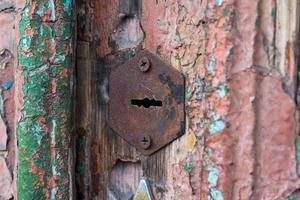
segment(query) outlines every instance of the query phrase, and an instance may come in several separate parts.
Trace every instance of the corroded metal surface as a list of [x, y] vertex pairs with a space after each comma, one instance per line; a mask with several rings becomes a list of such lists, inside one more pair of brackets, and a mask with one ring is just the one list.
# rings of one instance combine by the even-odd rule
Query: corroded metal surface
[[[109, 107], [109, 123], [111, 128], [129, 143], [134, 146], [142, 153], [148, 155], [156, 151], [164, 146], [184, 133], [184, 78], [180, 73], [170, 66], [165, 63], [148, 51], [144, 50], [132, 59], [111, 72], [109, 83], [109, 94], [110, 98]], [[146, 70], [140, 70], [140, 64], [141, 66], [146, 57], [150, 63], [150, 69]], [[151, 144], [148, 143], [150, 138]]]

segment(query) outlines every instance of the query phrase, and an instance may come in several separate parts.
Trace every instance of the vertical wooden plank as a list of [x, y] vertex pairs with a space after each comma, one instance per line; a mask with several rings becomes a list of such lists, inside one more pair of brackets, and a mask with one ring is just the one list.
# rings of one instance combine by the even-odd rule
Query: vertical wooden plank
[[71, 101], [71, 95], [72, 87], [71, 83], [73, 51], [74, 21], [74, 3], [72, 0], [44, 1], [31, 1], [27, 0], [22, 10], [21, 17], [18, 27], [20, 34], [20, 40], [18, 44], [18, 70], [20, 71], [17, 78], [18, 82], [21, 86], [17, 95], [21, 101], [20, 112], [20, 118], [17, 123], [18, 149], [18, 199], [71, 199], [70, 155], [71, 117], [72, 110]]

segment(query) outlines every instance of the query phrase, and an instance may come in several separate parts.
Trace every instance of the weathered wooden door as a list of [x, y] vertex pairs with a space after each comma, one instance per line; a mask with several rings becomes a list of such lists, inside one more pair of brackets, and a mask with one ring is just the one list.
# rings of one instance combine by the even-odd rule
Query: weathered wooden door
[[[295, 117], [296, 59], [295, 53], [296, 23], [296, 2], [292, 1], [285, 2], [268, 0], [252, 1], [210, 0], [119, 0], [104, 0], [100, 1], [86, 0], [79, 3], [77, 57], [76, 74], [77, 80], [76, 123], [77, 127], [76, 150], [76, 191], [79, 199], [128, 199], [132, 198], [142, 177], [146, 177], [149, 181], [156, 199], [280, 199], [287, 196], [300, 185], [296, 170], [294, 143], [297, 134]], [[108, 90], [110, 72], [137, 54], [142, 49], [147, 49], [183, 73], [186, 79], [186, 129], [184, 135], [150, 156], [144, 156], [110, 129], [108, 123], [108, 108], [110, 97]], [[291, 20], [289, 25], [283, 20]]]
[[[141, 180], [148, 179], [153, 199], [172, 200], [255, 200], [300, 199], [298, 190], [300, 186], [299, 87], [298, 50], [299, 0], [77, 0], [1, 0], [0, 6], [0, 199], [76, 199], [123, 200], [132, 199]], [[110, 77], [111, 73], [146, 49], [166, 64], [181, 73], [185, 78], [185, 119], [183, 135], [147, 157], [112, 130], [109, 123], [109, 107], [113, 97], [109, 89], [112, 84]], [[163, 83], [169, 79], [162, 76]], [[129, 71], [121, 78], [128, 77]], [[112, 114], [117, 115], [117, 110]]]

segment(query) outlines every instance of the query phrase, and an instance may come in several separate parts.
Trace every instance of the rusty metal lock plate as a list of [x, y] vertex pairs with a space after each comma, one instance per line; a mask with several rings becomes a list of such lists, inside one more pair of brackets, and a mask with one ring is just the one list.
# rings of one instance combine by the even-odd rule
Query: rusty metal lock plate
[[185, 130], [185, 126], [184, 101], [185, 97], [184, 92], [184, 78], [181, 73], [172, 67], [165, 63], [158, 57], [146, 50], [142, 50], [139, 54], [111, 72], [109, 80], [109, 94], [110, 98], [109, 105], [109, 126], [124, 139], [139, 150], [143, 155], [149, 155], [158, 150], [183, 134]]

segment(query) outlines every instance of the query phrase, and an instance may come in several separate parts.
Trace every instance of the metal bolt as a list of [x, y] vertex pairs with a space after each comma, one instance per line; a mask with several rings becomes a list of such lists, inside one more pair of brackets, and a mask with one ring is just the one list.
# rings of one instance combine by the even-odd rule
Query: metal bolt
[[146, 57], [142, 57], [139, 61], [139, 67], [142, 72], [147, 72], [150, 68], [151, 63], [150, 62], [148, 58]]
[[140, 139], [140, 144], [142, 147], [142, 148], [146, 150], [147, 149], [151, 146], [151, 137], [148, 135], [143, 135]]

